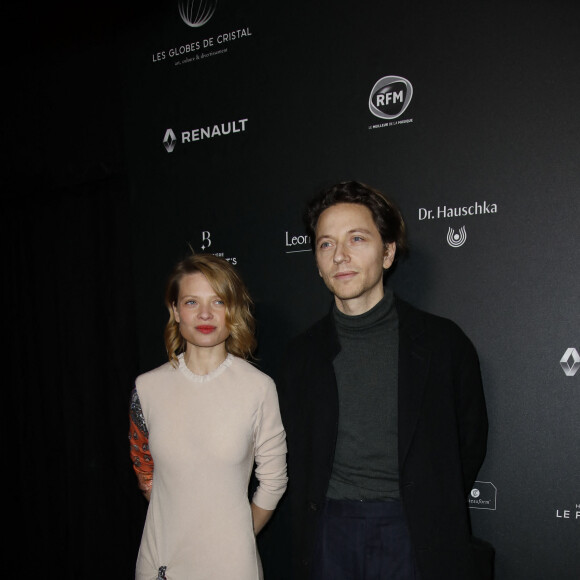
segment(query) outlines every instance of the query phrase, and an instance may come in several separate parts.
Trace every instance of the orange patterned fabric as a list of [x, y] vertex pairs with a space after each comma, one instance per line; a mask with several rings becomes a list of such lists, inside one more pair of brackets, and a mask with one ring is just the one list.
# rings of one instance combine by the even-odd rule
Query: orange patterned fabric
[[130, 455], [133, 463], [133, 467], [138, 479], [139, 488], [144, 492], [149, 491], [152, 486], [154, 463], [151, 455], [149, 451], [148, 436], [148, 431], [141, 407], [138, 395], [137, 390], [133, 389], [131, 396], [129, 417], [130, 415], [130, 429], [129, 433], [130, 449]]

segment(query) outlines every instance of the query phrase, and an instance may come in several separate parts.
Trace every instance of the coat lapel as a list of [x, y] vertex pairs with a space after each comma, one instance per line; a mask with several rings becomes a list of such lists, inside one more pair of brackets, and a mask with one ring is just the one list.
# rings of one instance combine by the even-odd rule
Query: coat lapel
[[396, 304], [399, 320], [399, 353], [398, 386], [398, 427], [399, 469], [401, 473], [415, 432], [420, 414], [426, 381], [428, 376], [431, 355], [431, 351], [424, 343], [425, 330], [421, 319], [413, 308], [397, 298]]

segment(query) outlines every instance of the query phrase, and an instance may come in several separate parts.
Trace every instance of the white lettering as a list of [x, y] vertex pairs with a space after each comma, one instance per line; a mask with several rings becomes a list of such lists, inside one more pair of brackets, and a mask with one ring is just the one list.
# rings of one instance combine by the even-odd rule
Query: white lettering
[[310, 244], [310, 236], [304, 235], [293, 236], [289, 240], [289, 234], [287, 230], [285, 233], [285, 241], [286, 241], [285, 245], [288, 247], [299, 245], [305, 245]]
[[398, 102], [402, 102], [404, 99], [403, 92], [402, 90], [397, 92], [392, 92], [380, 93], [376, 95], [376, 105], [379, 106], [389, 105], [392, 101], [393, 104]]
[[189, 143], [200, 140], [213, 138], [230, 134], [231, 133], [238, 133], [246, 130], [246, 123], [248, 120], [247, 118], [236, 121], [218, 124], [211, 126], [204, 127], [181, 132], [182, 143]]

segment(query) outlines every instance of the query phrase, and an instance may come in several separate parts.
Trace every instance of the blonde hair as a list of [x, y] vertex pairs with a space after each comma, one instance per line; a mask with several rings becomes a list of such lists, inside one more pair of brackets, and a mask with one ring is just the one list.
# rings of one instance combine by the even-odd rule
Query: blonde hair
[[169, 318], [164, 333], [165, 345], [169, 360], [174, 367], [178, 365], [178, 355], [185, 351], [187, 343], [181, 334], [178, 323], [175, 318], [173, 307], [178, 301], [181, 280], [184, 276], [198, 272], [202, 273], [207, 279], [219, 298], [224, 301], [226, 309], [226, 324], [230, 334], [225, 343], [227, 352], [245, 359], [251, 358], [256, 345], [255, 333], [255, 322], [252, 312], [253, 302], [243, 281], [233, 266], [225, 259], [209, 254], [195, 254], [177, 263], [168, 279], [165, 295], [165, 303], [169, 313]]

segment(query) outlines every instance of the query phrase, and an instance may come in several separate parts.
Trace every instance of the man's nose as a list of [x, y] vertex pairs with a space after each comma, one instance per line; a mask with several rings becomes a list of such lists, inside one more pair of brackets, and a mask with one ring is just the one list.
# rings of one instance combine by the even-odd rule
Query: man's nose
[[346, 249], [343, 244], [339, 243], [336, 247], [333, 258], [333, 262], [338, 265], [343, 262], [348, 262], [349, 256], [348, 258], [348, 253]]

